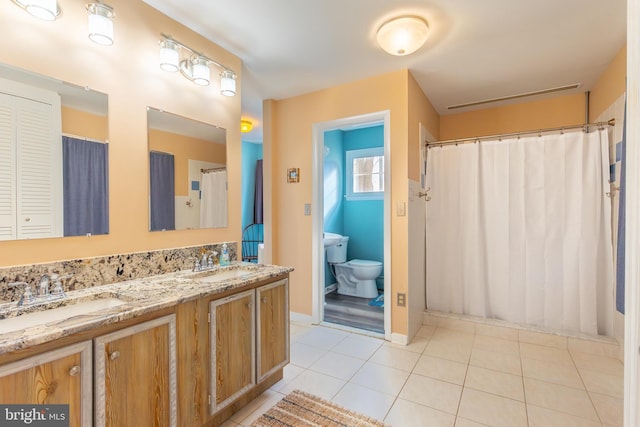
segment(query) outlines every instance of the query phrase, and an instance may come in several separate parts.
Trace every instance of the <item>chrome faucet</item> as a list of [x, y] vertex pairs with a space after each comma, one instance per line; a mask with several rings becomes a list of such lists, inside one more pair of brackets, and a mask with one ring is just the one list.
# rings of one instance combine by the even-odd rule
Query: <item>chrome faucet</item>
[[196, 258], [195, 265], [192, 271], [199, 271], [210, 270], [215, 268], [215, 258], [217, 255], [217, 251], [208, 250], [202, 253], [201, 258]]
[[28, 283], [23, 281], [13, 282], [8, 284], [8, 287], [11, 288], [17, 287], [22, 285], [24, 286], [24, 290], [17, 304], [19, 307], [24, 305], [28, 305], [34, 302], [35, 298]]
[[203, 268], [203, 269], [207, 267], [210, 259], [211, 259], [210, 256], [212, 255], [211, 251], [205, 251], [202, 256], [202, 258], [200, 262], [201, 268]]
[[43, 274], [40, 279], [37, 286], [37, 293], [39, 297], [45, 297], [49, 295], [50, 293], [49, 288], [51, 280], [50, 281], [50, 276], [47, 274]]

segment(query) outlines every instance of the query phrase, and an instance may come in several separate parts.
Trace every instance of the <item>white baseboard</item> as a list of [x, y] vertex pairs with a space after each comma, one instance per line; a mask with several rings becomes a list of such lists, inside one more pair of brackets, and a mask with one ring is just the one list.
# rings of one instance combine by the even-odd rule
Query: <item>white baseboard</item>
[[312, 316], [305, 314], [290, 311], [290, 321], [303, 324], [307, 324], [309, 325], [313, 324], [312, 317]]
[[408, 345], [409, 341], [407, 335], [400, 334], [396, 333], [392, 333], [391, 336], [391, 342], [395, 344], [404, 345]]

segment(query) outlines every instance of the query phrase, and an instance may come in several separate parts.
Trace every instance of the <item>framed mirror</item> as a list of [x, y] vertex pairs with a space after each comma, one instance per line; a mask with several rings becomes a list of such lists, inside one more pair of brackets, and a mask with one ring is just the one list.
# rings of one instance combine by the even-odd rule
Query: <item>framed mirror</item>
[[108, 95], [90, 89], [4, 64], [0, 64], [0, 183], [0, 240], [30, 239], [102, 234], [109, 233], [108, 178]]
[[149, 231], [161, 231], [227, 227], [227, 207], [226, 130], [222, 128], [154, 108], [147, 107], [148, 126], [149, 173]]

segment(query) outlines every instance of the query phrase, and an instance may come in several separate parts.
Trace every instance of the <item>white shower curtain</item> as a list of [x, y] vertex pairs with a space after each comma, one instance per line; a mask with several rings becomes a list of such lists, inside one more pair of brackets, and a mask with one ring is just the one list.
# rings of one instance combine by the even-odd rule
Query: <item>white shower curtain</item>
[[200, 215], [200, 228], [227, 227], [227, 173], [225, 169], [202, 173], [201, 192]]
[[607, 130], [517, 138], [432, 148], [428, 152], [427, 178], [431, 199], [427, 206], [427, 308], [431, 310], [473, 315], [584, 333], [612, 335], [613, 301], [612, 297], [613, 273], [610, 200], [605, 196], [609, 189], [609, 154]]

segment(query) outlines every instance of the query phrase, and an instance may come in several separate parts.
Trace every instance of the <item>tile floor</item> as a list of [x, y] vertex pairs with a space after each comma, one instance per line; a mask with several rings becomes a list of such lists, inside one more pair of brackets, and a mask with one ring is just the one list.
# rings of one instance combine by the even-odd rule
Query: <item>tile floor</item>
[[508, 328], [480, 325], [470, 328], [443, 321], [436, 326], [423, 326], [410, 345], [404, 346], [389, 343], [382, 340], [326, 327], [291, 324], [291, 363], [285, 369], [284, 378], [225, 423], [224, 427], [247, 426], [289, 392], [300, 389], [399, 427], [424, 426], [432, 427], [523, 426], [563, 427], [574, 426], [622, 426], [623, 398], [623, 364], [615, 358], [615, 349], [610, 345]]

